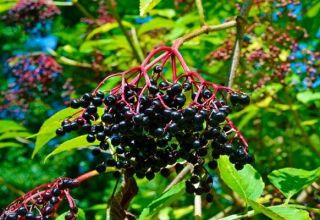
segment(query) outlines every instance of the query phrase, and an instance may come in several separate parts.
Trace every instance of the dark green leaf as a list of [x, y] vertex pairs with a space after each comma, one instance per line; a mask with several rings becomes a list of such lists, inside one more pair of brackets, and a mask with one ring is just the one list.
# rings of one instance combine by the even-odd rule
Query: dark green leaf
[[303, 170], [304, 169], [289, 168], [285, 168], [277, 170], [274, 171], [269, 174], [268, 177], [273, 184], [288, 198], [290, 198], [295, 194], [315, 181], [320, 178], [320, 166], [319, 168], [311, 171]]

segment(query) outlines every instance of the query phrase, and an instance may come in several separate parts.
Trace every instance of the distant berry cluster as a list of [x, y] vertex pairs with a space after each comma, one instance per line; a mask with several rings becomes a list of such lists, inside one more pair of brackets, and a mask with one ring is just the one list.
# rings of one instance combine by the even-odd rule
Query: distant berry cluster
[[[217, 159], [222, 155], [229, 155], [231, 161], [239, 171], [245, 164], [253, 162], [253, 158], [248, 153], [248, 146], [244, 138], [227, 116], [233, 111], [248, 105], [250, 101], [249, 96], [239, 91], [206, 81], [196, 72], [189, 69], [178, 50], [174, 48], [160, 47], [150, 53], [142, 65], [121, 73], [113, 74], [105, 78], [93, 92], [84, 94], [81, 98], [71, 101], [71, 107], [79, 110], [76, 114], [67, 118], [56, 132], [59, 136], [72, 131], [77, 131], [81, 134], [85, 134], [88, 142], [93, 143], [98, 140], [99, 147], [92, 150], [92, 154], [100, 158], [101, 152], [110, 154], [113, 156], [96, 167], [98, 172], [104, 172], [107, 166], [122, 169], [127, 176], [135, 175], [139, 178], [153, 179], [156, 173], [166, 176], [170, 175], [170, 167], [174, 166], [178, 173], [183, 169], [185, 160], [194, 165], [191, 178], [186, 183], [188, 192], [199, 194], [207, 193], [207, 200], [212, 202], [212, 196], [209, 192], [212, 181], [207, 168], [213, 169], [217, 167]], [[120, 77], [118, 85], [107, 91], [99, 90], [103, 84], [115, 79]], [[163, 52], [158, 57], [154, 57], [158, 52]], [[182, 71], [177, 64], [177, 59], [181, 65]], [[171, 68], [167, 69], [167, 63]], [[199, 182], [200, 186], [195, 187]]]
[[[256, 16], [256, 21], [246, 28], [246, 34], [242, 40], [242, 53], [246, 61], [251, 63], [251, 69], [239, 70], [244, 72], [246, 77], [252, 79], [245, 82], [247, 86], [260, 87], [274, 80], [283, 83], [286, 79], [300, 89], [320, 87], [319, 62], [320, 54], [317, 50], [318, 42], [310, 39], [307, 30], [297, 24], [296, 20], [301, 19], [303, 9], [300, 1], [292, 0], [271, 1], [255, 0], [253, 7], [260, 7]], [[225, 61], [230, 59], [232, 54], [234, 38], [234, 34], [230, 33], [223, 46], [218, 48], [209, 54], [207, 59], [211, 64], [217, 61]], [[281, 26], [280, 21], [276, 23], [272, 21], [277, 21], [281, 18], [286, 26]]]
[[82, 21], [90, 25], [102, 25], [106, 23], [110, 23], [115, 21], [115, 18], [110, 14], [107, 6], [105, 1], [101, 0], [97, 3], [99, 4], [98, 9], [98, 17], [94, 19], [90, 18], [83, 18]]
[[5, 94], [5, 103], [16, 104], [21, 106], [24, 104], [29, 102], [39, 96], [45, 96], [53, 93], [53, 84], [62, 70], [62, 67], [50, 56], [43, 54], [38, 55], [24, 56], [19, 56], [13, 57], [8, 60], [9, 70], [14, 81], [10, 82], [8, 90]]
[[46, 21], [51, 18], [58, 14], [60, 14], [60, 12], [59, 8], [55, 5], [53, 1], [49, 0], [19, 0], [15, 6], [11, 9], [10, 9], [5, 17], [4, 17], [6, 21], [12, 24], [20, 24], [25, 27], [26, 30], [29, 30], [33, 28], [39, 24], [41, 25], [45, 25]]
[[78, 210], [74, 200], [70, 194], [70, 190], [74, 188], [79, 186], [80, 182], [74, 179], [66, 178], [67, 177], [62, 177], [52, 182], [40, 186], [27, 193], [13, 202], [4, 210], [0, 212], [0, 220], [47, 220], [54, 219], [54, 215], [61, 204], [66, 199], [70, 209], [64, 218], [67, 220], [75, 220], [77, 215]]

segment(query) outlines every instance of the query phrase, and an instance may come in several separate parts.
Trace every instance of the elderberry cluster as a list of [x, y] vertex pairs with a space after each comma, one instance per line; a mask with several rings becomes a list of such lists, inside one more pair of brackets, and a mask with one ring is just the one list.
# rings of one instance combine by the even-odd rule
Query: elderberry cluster
[[57, 84], [58, 77], [62, 70], [62, 67], [50, 56], [43, 54], [31, 56], [19, 56], [13, 57], [8, 60], [9, 70], [11, 75], [14, 80], [13, 82], [9, 83], [9, 89], [4, 96], [5, 100], [9, 103], [16, 104], [20, 106], [31, 101], [36, 98], [40, 96], [46, 96], [53, 93], [58, 89], [53, 87]]
[[55, 5], [53, 1], [49, 0], [19, 0], [13, 8], [9, 10], [7, 14], [2, 18], [9, 23], [14, 25], [19, 24], [25, 27], [26, 31], [30, 31], [37, 26], [45, 26], [48, 19], [50, 19], [56, 15], [61, 13], [60, 12], [59, 8]]
[[0, 212], [0, 220], [47, 220], [54, 219], [54, 215], [57, 210], [62, 202], [66, 197], [69, 204], [70, 210], [65, 216], [65, 220], [75, 220], [77, 215], [78, 210], [74, 201], [69, 192], [72, 189], [79, 186], [79, 182], [73, 179], [62, 177], [51, 183], [42, 185], [29, 192], [16, 200], [7, 207], [4, 211]]
[[[194, 165], [192, 176], [186, 183], [187, 192], [198, 194], [209, 193], [211, 181], [207, 167], [214, 170], [217, 166], [217, 160], [220, 155], [229, 155], [231, 161], [238, 170], [242, 169], [245, 164], [250, 163], [254, 160], [247, 152], [247, 147], [243, 142], [243, 137], [235, 128], [232, 123], [227, 117], [234, 107], [244, 106], [250, 103], [249, 95], [231, 90], [220, 91], [220, 87], [214, 87], [209, 82], [203, 82], [199, 87], [199, 82], [191, 80], [186, 77], [181, 77], [173, 83], [163, 78], [163, 66], [155, 65], [149, 83], [138, 83], [139, 79], [130, 81], [126, 80], [107, 93], [98, 90], [91, 93], [86, 93], [82, 97], [71, 102], [71, 107], [76, 109], [81, 108], [81, 114], [76, 118], [68, 118], [62, 122], [62, 126], [55, 131], [58, 136], [77, 130], [86, 136], [88, 143], [99, 143], [99, 147], [92, 150], [93, 155], [101, 158], [101, 152], [112, 154], [112, 157], [99, 164], [96, 168], [98, 172], [104, 172], [107, 166], [122, 169], [127, 176], [145, 177], [151, 181], [157, 172], [166, 177], [170, 175], [170, 168], [174, 167], [178, 173], [182, 170], [186, 161]], [[212, 194], [207, 194], [206, 199], [212, 202]], [[223, 92], [231, 94], [228, 100]]]

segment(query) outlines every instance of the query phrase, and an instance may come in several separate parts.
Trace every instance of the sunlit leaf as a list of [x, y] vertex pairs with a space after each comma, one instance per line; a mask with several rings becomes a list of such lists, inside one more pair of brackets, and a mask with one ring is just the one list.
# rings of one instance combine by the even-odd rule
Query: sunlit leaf
[[272, 219], [273, 220], [285, 220], [287, 219], [283, 217], [278, 214], [270, 209], [267, 208], [263, 206], [263, 205], [251, 200], [248, 201], [250, 206], [257, 212], [262, 214]]
[[158, 213], [160, 209], [161, 209], [167, 206], [178, 199], [184, 192], [185, 191], [184, 188], [185, 185], [183, 181], [174, 186], [168, 191], [163, 194], [158, 198], [150, 203], [146, 208], [144, 208], [140, 216], [139, 215], [139, 220], [153, 219], [152, 218], [152, 216]]
[[268, 177], [272, 183], [274, 185], [288, 198], [290, 198], [301, 190], [306, 187], [320, 178], [320, 166], [319, 168], [311, 171], [303, 170], [304, 169], [289, 168], [285, 168], [277, 170], [274, 171], [269, 174]]
[[45, 121], [40, 128], [38, 133], [33, 136], [36, 136], [36, 141], [34, 150], [32, 156], [33, 157], [40, 151], [43, 146], [56, 136], [56, 135], [55, 131], [61, 126], [61, 122], [67, 117], [79, 111], [71, 108], [67, 108], [58, 112]]
[[12, 120], [0, 120], [0, 133], [8, 131], [19, 131], [26, 130], [26, 128], [16, 122]]
[[258, 199], [261, 195], [264, 187], [264, 183], [259, 173], [250, 165], [245, 165], [243, 169], [239, 171], [236, 170], [234, 166], [229, 160], [227, 156], [221, 156], [218, 160], [218, 165], [220, 173], [222, 179], [230, 188], [241, 196], [247, 204], [248, 200], [254, 200]]
[[143, 16], [156, 6], [161, 0], [140, 0], [140, 16]]
[[69, 151], [74, 149], [86, 147], [97, 145], [99, 144], [99, 141], [97, 140], [93, 143], [89, 143], [86, 139], [87, 135], [83, 135], [81, 136], [80, 136], [64, 142], [60, 145], [55, 148], [55, 150], [48, 155], [46, 156], [45, 161], [54, 155], [61, 153], [65, 151]]

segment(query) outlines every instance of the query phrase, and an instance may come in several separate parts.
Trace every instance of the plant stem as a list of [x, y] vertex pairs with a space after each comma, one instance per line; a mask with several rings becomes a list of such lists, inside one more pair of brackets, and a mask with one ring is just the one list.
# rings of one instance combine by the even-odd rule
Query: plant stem
[[240, 10], [240, 14], [236, 19], [237, 25], [237, 29], [236, 40], [233, 51], [233, 54], [231, 66], [229, 77], [228, 86], [229, 87], [231, 88], [233, 85], [234, 80], [236, 73], [237, 68], [239, 64], [240, 58], [241, 43], [243, 35], [244, 23], [244, 22], [247, 17], [252, 4], [252, 0], [245, 0]]
[[78, 0], [72, 0], [72, 2], [85, 16], [91, 19], [94, 19], [94, 17], [89, 13], [84, 6], [80, 4]]
[[118, 24], [120, 29], [123, 33], [125, 36], [128, 43], [131, 48], [134, 55], [140, 64], [143, 60], [143, 57], [140, 55], [139, 54], [137, 50], [134, 45], [133, 41], [126, 30], [125, 29], [123, 25], [119, 15], [116, 9], [114, 0], [107, 0], [108, 6], [110, 9], [111, 13], [116, 20]]
[[203, 27], [206, 23], [205, 22], [204, 10], [203, 9], [202, 0], [195, 0], [197, 8], [199, 15], [201, 27], [202, 25]]
[[234, 20], [233, 20], [217, 25], [211, 26], [205, 25], [203, 26], [199, 29], [186, 35], [179, 38], [175, 41], [173, 47], [178, 48], [185, 42], [190, 40], [198, 36], [203, 34], [226, 29], [236, 26], [236, 21]]
[[163, 193], [169, 190], [170, 189], [176, 184], [182, 180], [185, 176], [186, 175], [193, 169], [193, 165], [188, 163], [183, 169], [172, 181], [165, 189], [163, 192]]
[[[53, 56], [58, 58], [58, 61], [62, 63], [63, 64], [73, 66], [84, 68], [88, 68], [92, 69], [93, 67], [93, 65], [88, 63], [82, 63], [71, 59], [63, 56], [61, 56], [56, 52], [54, 50], [48, 49], [48, 53]], [[97, 66], [99, 67], [95, 67], [96, 69], [100, 69], [101, 67]]]
[[99, 173], [95, 170], [91, 171], [90, 171], [76, 178], [76, 180], [78, 180], [81, 184], [84, 180], [85, 181], [92, 178], [93, 177], [99, 175]]

